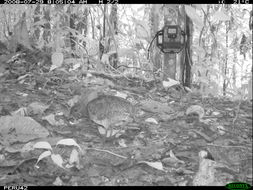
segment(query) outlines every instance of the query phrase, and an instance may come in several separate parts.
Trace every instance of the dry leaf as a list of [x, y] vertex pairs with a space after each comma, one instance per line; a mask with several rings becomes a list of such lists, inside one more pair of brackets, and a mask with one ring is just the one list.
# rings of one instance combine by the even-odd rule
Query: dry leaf
[[158, 123], [156, 119], [152, 118], [147, 118], [145, 121], [145, 122], [152, 123], [157, 125]]
[[51, 58], [52, 62], [52, 67], [51, 65], [50, 71], [54, 70], [56, 68], [60, 67], [62, 65], [64, 58], [63, 54], [60, 52], [57, 52], [53, 53]]
[[44, 141], [42, 142], [38, 142], [33, 145], [33, 148], [41, 149], [45, 149], [52, 150], [52, 148], [50, 144], [48, 142]]
[[49, 107], [48, 105], [44, 105], [43, 103], [38, 102], [34, 102], [30, 104], [27, 109], [28, 109], [28, 113], [32, 113], [31, 112], [34, 114], [43, 114], [45, 110], [49, 108]]
[[53, 154], [52, 153], [51, 158], [55, 164], [62, 168], [64, 168], [63, 165], [63, 160], [61, 156], [62, 155], [57, 154]]
[[4, 138], [3, 141], [7, 143], [22, 142], [27, 142], [34, 139], [47, 137], [49, 134], [48, 130], [40, 125], [40, 124], [31, 118], [29, 117], [24, 117], [16, 115], [14, 116], [6, 116], [0, 117], [0, 129], [1, 133]]
[[153, 162], [141, 161], [137, 162], [140, 163], [144, 163], [150, 166], [151, 167], [152, 167], [159, 170], [164, 171], [163, 166], [161, 162]]
[[46, 151], [42, 153], [37, 160], [36, 164], [34, 165], [37, 165], [39, 161], [51, 155], [53, 153], [50, 151]]
[[65, 139], [59, 140], [56, 144], [56, 146], [59, 145], [75, 146], [79, 148], [80, 151], [81, 149], [81, 148], [76, 142], [74, 139], [68, 138], [70, 139]]

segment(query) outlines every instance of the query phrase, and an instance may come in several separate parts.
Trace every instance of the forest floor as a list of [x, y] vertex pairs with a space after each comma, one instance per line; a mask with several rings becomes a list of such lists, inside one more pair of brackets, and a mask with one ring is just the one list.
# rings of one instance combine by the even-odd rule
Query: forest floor
[[[85, 76], [73, 74], [58, 70], [45, 74], [30, 72], [17, 75], [24, 68], [18, 67], [15, 72], [10, 72], [0, 77], [0, 185], [7, 185], [42, 186], [49, 185], [92, 186], [96, 185], [103, 186], [175, 186], [198, 185], [196, 177], [206, 175], [211, 171], [207, 176], [215, 178], [202, 185], [224, 185], [228, 183], [238, 181], [252, 184], [252, 101], [232, 101], [226, 98], [204, 97], [199, 93], [185, 92], [176, 88], [164, 90], [151, 85], [149, 89], [137, 82], [135, 88], [128, 83], [116, 84], [111, 80], [98, 76]], [[81, 123], [73, 124], [71, 118], [71, 107], [76, 97], [76, 92], [84, 91], [89, 88], [99, 88], [107, 80], [107, 92], [116, 94], [121, 93], [126, 94], [138, 103], [143, 113], [136, 124], [139, 130], [129, 130], [127, 134], [105, 141], [97, 130], [97, 125], [87, 118], [83, 119]], [[208, 151], [208, 156], [204, 158], [212, 161], [215, 166], [202, 169], [201, 158], [199, 151]], [[33, 148], [37, 142], [37, 148]], [[186, 111], [190, 109], [194, 111]]]

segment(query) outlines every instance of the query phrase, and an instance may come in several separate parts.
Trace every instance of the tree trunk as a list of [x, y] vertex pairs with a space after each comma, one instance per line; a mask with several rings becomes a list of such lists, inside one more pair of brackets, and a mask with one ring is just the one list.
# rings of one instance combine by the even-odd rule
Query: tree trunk
[[[151, 37], [154, 37], [156, 34], [159, 28], [159, 13], [158, 15], [156, 11], [156, 6], [160, 6], [159, 5], [153, 4], [152, 5], [150, 13], [151, 34]], [[153, 49], [151, 58], [153, 63], [153, 72], [155, 72], [160, 69], [162, 64], [161, 63], [161, 54], [159, 53], [159, 49], [154, 44], [154, 49]]]
[[190, 18], [186, 15], [186, 35], [188, 39], [186, 45], [185, 50], [185, 72], [183, 74], [185, 77], [183, 84], [188, 87], [191, 87], [192, 77], [191, 69], [192, 57], [192, 49], [191, 49], [193, 38], [193, 23]]
[[[34, 23], [41, 21], [40, 20], [39, 16], [40, 12], [40, 5], [38, 4], [35, 9], [34, 14]], [[35, 40], [39, 40], [40, 34], [40, 29], [38, 28], [36, 28], [34, 32], [34, 38]]]
[[[111, 47], [111, 46], [116, 46], [115, 42], [114, 41], [115, 37], [114, 39], [113, 36], [117, 35], [118, 31], [117, 32], [118, 28], [118, 20], [117, 11], [118, 7], [117, 9], [117, 4], [112, 4], [111, 10], [109, 18], [109, 21], [111, 25], [111, 32], [110, 39], [112, 39], [108, 42], [110, 42], [109, 46]], [[117, 69], [118, 61], [118, 56], [117, 52], [115, 53], [111, 55], [110, 54], [109, 61], [111, 66], [113, 66], [113, 68]], [[115, 47], [115, 51], [117, 48]]]
[[[75, 13], [71, 13], [70, 16], [70, 20], [69, 25], [70, 29], [74, 29], [75, 30], [76, 28], [76, 24], [75, 26], [76, 19], [77, 17]], [[75, 52], [76, 40], [76, 39], [70, 31], [69, 34], [70, 44], [72, 52], [74, 52]], [[72, 53], [72, 57], [73, 56], [75, 55]]]
[[[51, 7], [47, 6], [45, 11], [44, 12], [44, 19], [48, 22], [44, 24], [43, 39], [46, 43], [49, 43], [51, 40], [51, 36], [50, 29], [51, 31], [50, 18], [50, 8]], [[51, 52], [52, 48], [46, 48], [48, 49], [43, 49], [47, 52]]]
[[[168, 78], [176, 79], [176, 62], [177, 64], [176, 58], [176, 54], [174, 54], [164, 53], [163, 71], [163, 80], [165, 80]], [[165, 13], [166, 13], [164, 16], [164, 21], [165, 25], [178, 25], [178, 13], [179, 9], [178, 5], [174, 5], [172, 4], [166, 6], [167, 10]]]

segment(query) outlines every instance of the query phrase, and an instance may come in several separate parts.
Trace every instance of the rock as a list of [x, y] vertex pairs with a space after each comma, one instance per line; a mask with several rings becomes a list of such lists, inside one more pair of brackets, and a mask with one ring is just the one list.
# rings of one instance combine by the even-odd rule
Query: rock
[[234, 179], [234, 177], [228, 173], [222, 172], [221, 168], [226, 168], [226, 166], [222, 163], [217, 162], [213, 160], [207, 159], [207, 152], [205, 151], [200, 151], [199, 154], [199, 167], [198, 171], [194, 177], [192, 183], [193, 186], [225, 186], [226, 184], [231, 183]]

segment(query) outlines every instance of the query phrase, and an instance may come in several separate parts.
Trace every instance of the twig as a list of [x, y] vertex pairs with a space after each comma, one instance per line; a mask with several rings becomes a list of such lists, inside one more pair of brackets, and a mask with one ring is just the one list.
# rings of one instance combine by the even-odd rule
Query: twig
[[100, 151], [101, 152], [105, 152], [113, 155], [124, 159], [127, 159], [127, 157], [117, 154], [107, 150], [105, 150], [94, 148], [86, 148], [86, 149]]
[[234, 132], [235, 123], [238, 117], [240, 110], [240, 106], [242, 101], [240, 98], [237, 108], [235, 118], [233, 119], [232, 128], [233, 126], [233, 130]]
[[209, 143], [206, 145], [219, 147], [228, 148], [240, 148], [247, 149], [250, 147], [238, 146], [232, 146], [220, 145]]

